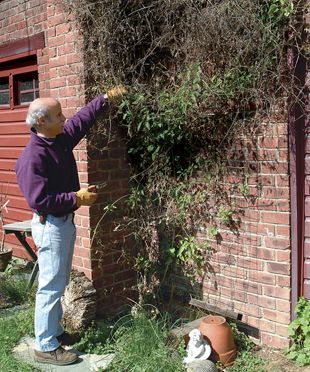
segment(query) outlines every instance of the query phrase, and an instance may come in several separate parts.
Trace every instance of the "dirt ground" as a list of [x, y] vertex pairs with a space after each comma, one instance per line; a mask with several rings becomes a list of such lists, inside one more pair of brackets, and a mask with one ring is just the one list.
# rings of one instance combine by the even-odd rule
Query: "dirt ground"
[[275, 372], [310, 372], [310, 366], [300, 367], [295, 364], [287, 359], [281, 351], [271, 349], [267, 347], [263, 346], [258, 351], [254, 352], [259, 356], [266, 361], [266, 365], [264, 365], [266, 371]]

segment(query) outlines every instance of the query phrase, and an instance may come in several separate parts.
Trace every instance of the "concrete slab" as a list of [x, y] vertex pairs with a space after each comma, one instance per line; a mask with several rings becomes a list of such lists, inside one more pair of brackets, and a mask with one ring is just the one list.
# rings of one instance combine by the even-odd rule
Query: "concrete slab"
[[65, 366], [56, 366], [49, 364], [38, 363], [34, 358], [34, 339], [29, 337], [25, 337], [20, 340], [18, 345], [14, 348], [13, 352], [16, 358], [20, 359], [34, 366], [38, 369], [44, 372], [89, 372], [98, 371], [100, 367], [102, 370], [106, 370], [109, 365], [113, 359], [114, 354], [99, 355], [93, 354], [84, 354], [76, 350], [69, 347], [65, 347], [66, 349], [74, 351], [79, 357], [78, 361], [71, 365]]

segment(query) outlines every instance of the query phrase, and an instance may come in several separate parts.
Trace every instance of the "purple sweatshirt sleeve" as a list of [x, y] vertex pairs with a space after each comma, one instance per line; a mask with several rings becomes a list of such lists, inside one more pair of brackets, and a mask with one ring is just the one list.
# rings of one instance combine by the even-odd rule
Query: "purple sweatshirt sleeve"
[[73, 149], [79, 142], [89, 131], [92, 126], [95, 122], [97, 116], [105, 111], [108, 105], [107, 101], [104, 95], [99, 95], [84, 107], [76, 114], [70, 119], [66, 123], [64, 127], [64, 132], [72, 144]]

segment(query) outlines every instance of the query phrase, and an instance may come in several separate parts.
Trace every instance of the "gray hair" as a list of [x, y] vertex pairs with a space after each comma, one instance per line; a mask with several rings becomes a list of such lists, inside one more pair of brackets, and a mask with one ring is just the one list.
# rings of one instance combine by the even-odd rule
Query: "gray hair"
[[41, 108], [33, 111], [28, 111], [26, 119], [26, 124], [27, 124], [32, 127], [35, 127], [38, 123], [38, 119], [42, 118], [43, 117], [48, 119], [49, 117], [49, 112], [48, 108], [44, 107]]

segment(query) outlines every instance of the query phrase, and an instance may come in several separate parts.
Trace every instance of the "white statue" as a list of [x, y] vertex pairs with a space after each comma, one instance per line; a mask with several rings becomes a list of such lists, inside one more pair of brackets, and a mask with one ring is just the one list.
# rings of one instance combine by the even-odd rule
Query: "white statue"
[[186, 349], [187, 355], [184, 359], [184, 363], [187, 364], [195, 360], [204, 360], [208, 359], [212, 351], [210, 345], [204, 340], [202, 335], [200, 331], [197, 329], [193, 329], [189, 334], [190, 339], [189, 341]]

